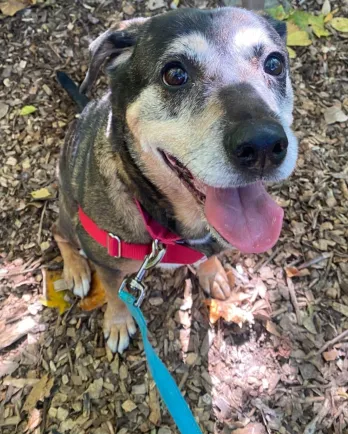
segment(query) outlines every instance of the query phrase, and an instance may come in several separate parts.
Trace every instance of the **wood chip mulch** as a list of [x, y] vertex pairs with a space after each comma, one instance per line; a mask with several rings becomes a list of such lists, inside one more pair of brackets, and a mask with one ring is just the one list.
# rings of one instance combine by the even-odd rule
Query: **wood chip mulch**
[[[300, 153], [297, 168], [292, 178], [272, 189], [286, 214], [281, 240], [269, 254], [249, 256], [231, 253], [220, 258], [226, 270], [233, 273], [238, 288], [248, 294], [247, 308], [255, 317], [254, 323], [240, 326], [220, 320], [213, 326], [209, 321], [209, 312], [193, 269], [182, 268], [174, 272], [156, 270], [146, 278], [150, 289], [143, 311], [148, 320], [152, 343], [177, 381], [204, 433], [267, 434], [273, 433], [290, 434], [348, 434], [348, 122], [332, 121], [328, 110], [335, 105], [348, 114], [347, 34], [335, 33], [332, 37], [316, 40], [312, 46], [297, 49], [297, 58], [292, 61], [295, 97], [294, 128], [300, 140]], [[67, 127], [75, 115], [75, 107], [55, 82], [55, 70], [65, 70], [80, 82], [87, 69], [87, 49], [89, 42], [106, 28], [124, 18], [163, 12], [171, 2], [143, 2], [43, 0], [11, 17], [0, 16], [0, 235], [0, 433], [105, 434], [149, 433], [168, 434], [177, 432], [148, 372], [141, 340], [138, 333], [126, 354], [113, 356], [105, 349], [102, 331], [102, 309], [89, 312], [81, 311], [75, 304], [62, 315], [41, 305], [43, 267], [60, 268], [61, 264], [50, 230], [58, 212], [55, 167]], [[339, 16], [348, 16], [347, 1], [331, 1], [331, 9], [339, 8]], [[313, 12], [321, 9], [323, 1], [297, 2], [302, 7]], [[180, 5], [211, 7], [218, 3], [191, 0]], [[37, 110], [29, 116], [19, 116], [20, 108], [32, 104]], [[42, 200], [33, 199], [31, 192], [45, 188]]]

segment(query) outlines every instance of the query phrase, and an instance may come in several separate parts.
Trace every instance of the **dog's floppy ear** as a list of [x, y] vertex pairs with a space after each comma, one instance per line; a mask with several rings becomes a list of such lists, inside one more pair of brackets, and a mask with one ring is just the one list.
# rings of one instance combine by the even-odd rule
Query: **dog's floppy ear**
[[117, 29], [113, 30], [108, 30], [91, 43], [89, 47], [91, 59], [86, 76], [80, 87], [80, 92], [85, 93], [89, 91], [96, 79], [99, 71], [104, 62], [111, 57], [113, 58], [118, 55], [127, 50], [131, 50], [134, 46], [136, 42], [140, 26], [148, 19], [144, 18], [138, 18], [121, 22]]
[[283, 40], [286, 44], [287, 34], [287, 30], [286, 23], [282, 21], [276, 19], [266, 14], [262, 14], [262, 17], [273, 27]]

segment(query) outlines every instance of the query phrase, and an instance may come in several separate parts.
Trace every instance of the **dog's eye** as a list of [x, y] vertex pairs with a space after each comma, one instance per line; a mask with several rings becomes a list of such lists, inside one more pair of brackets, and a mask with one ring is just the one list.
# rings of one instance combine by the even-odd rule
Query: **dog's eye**
[[264, 69], [266, 73], [274, 76], [278, 76], [282, 74], [284, 70], [284, 64], [281, 58], [275, 55], [270, 55], [266, 60], [264, 65]]
[[169, 86], [180, 86], [186, 83], [188, 79], [188, 75], [181, 65], [175, 64], [167, 64], [163, 70], [162, 74], [162, 78], [164, 83]]

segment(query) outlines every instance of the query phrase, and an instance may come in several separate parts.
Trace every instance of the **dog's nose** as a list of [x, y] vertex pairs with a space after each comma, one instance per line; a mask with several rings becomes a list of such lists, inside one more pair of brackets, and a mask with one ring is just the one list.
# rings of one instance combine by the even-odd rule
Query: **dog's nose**
[[266, 167], [275, 167], [280, 165], [286, 157], [288, 144], [287, 136], [281, 125], [271, 120], [264, 120], [260, 121], [250, 121], [240, 123], [235, 133], [230, 136], [232, 156], [235, 162], [239, 167], [244, 168], [264, 169]]

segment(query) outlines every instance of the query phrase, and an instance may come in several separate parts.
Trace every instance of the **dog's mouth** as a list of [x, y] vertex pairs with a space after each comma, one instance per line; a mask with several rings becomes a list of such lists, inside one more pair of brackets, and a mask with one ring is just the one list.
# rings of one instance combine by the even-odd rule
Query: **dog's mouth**
[[278, 240], [280, 235], [284, 213], [282, 209], [267, 192], [262, 182], [231, 188], [217, 188], [205, 184], [194, 176], [186, 166], [175, 157], [165, 151], [159, 150], [166, 164], [176, 175], [195, 198], [204, 208], [204, 212], [209, 225], [214, 229], [232, 246], [244, 253], [262, 253], [273, 247]]

